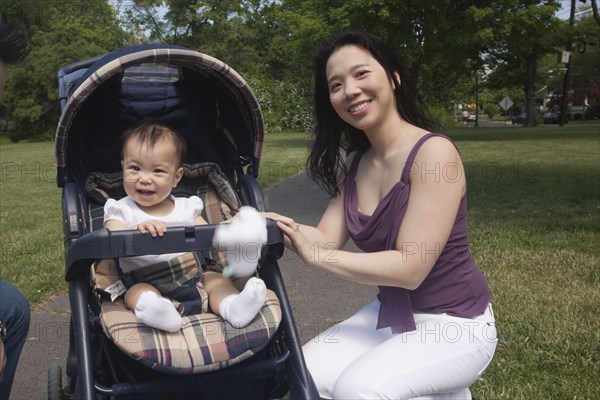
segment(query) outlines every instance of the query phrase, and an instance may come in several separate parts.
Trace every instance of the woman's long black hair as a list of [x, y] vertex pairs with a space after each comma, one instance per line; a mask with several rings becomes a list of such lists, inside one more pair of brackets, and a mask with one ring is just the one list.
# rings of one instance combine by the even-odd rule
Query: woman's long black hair
[[[356, 150], [363, 150], [369, 148], [370, 144], [364, 132], [346, 123], [339, 117], [331, 104], [326, 74], [326, 64], [333, 52], [346, 45], [356, 45], [368, 51], [382, 66], [387, 73], [388, 77], [393, 80], [395, 87], [394, 93], [397, 107], [402, 118], [413, 125], [432, 131], [438, 128], [437, 124], [426, 115], [414, 83], [407, 74], [406, 68], [388, 47], [378, 38], [367, 33], [355, 30], [347, 30], [334, 35], [320, 46], [315, 56], [313, 65], [315, 81], [314, 95], [315, 131], [315, 140], [307, 161], [307, 171], [310, 177], [315, 181], [330, 195], [335, 197], [339, 192], [339, 176], [346, 176], [346, 165], [340, 150], [345, 150], [347, 154]], [[399, 82], [394, 73], [400, 76]]]

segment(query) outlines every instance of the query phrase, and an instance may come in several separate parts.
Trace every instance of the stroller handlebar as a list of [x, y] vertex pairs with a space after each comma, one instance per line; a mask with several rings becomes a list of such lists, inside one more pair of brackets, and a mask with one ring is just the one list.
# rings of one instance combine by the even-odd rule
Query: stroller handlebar
[[[168, 231], [162, 237], [153, 237], [149, 234], [143, 234], [137, 230], [110, 231], [104, 228], [71, 240], [67, 244], [65, 254], [67, 268], [66, 273], [66, 280], [69, 281], [75, 274], [82, 272], [82, 268], [88, 269], [93, 262], [103, 259], [158, 254], [218, 250], [213, 241], [217, 224], [204, 225], [177, 227], [169, 227]], [[265, 257], [265, 248], [267, 251], [266, 256], [271, 256], [278, 260], [283, 254], [284, 247], [283, 234], [274, 220], [267, 219], [267, 229], [268, 235], [267, 242], [263, 247], [262, 259]]]

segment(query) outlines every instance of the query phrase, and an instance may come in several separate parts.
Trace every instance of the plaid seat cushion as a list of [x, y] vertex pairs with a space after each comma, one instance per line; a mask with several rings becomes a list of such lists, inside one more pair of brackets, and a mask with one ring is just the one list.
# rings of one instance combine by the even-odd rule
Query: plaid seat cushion
[[[171, 333], [151, 328], [139, 322], [132, 311], [127, 309], [121, 300], [110, 301], [101, 296], [101, 324], [108, 337], [124, 352], [148, 367], [169, 374], [194, 374], [212, 371], [241, 362], [263, 349], [276, 331], [281, 321], [281, 311], [279, 301], [274, 293], [268, 289], [266, 303], [252, 322], [244, 328], [235, 328], [220, 317], [208, 312], [183, 316], [183, 326], [180, 331]], [[230, 218], [239, 207], [239, 201], [229, 182], [214, 164], [205, 163], [184, 167], [184, 177], [172, 193], [176, 196], [198, 195], [205, 203], [204, 216], [209, 223], [217, 223]], [[119, 198], [123, 196], [121, 173], [94, 173], [89, 175], [86, 185], [89, 195], [90, 227], [102, 227], [103, 206], [107, 198]], [[202, 272], [193, 254], [187, 253], [174, 260], [169, 261], [170, 271], [159, 276], [153, 283], [169, 292]], [[113, 260], [101, 260], [93, 265], [91, 277], [99, 294], [121, 279], [120, 271]], [[226, 261], [224, 252], [212, 252], [204, 255], [216, 262], [207, 268], [219, 271]], [[196, 282], [198, 291], [203, 297], [202, 308], [206, 312], [207, 303], [201, 281]], [[173, 299], [174, 305], [179, 306], [177, 301]], [[197, 275], [193, 268], [198, 268]]]
[[102, 302], [101, 322], [108, 337], [124, 352], [148, 367], [164, 373], [173, 374], [194, 374], [208, 372], [236, 364], [250, 357], [265, 347], [276, 331], [281, 319], [281, 311], [278, 299], [272, 291], [268, 290], [265, 304], [253, 321], [246, 327], [239, 329], [234, 327], [219, 317], [211, 313], [205, 313], [182, 317], [184, 326], [177, 332], [171, 333], [151, 328], [138, 321], [133, 312], [127, 309], [121, 300]]

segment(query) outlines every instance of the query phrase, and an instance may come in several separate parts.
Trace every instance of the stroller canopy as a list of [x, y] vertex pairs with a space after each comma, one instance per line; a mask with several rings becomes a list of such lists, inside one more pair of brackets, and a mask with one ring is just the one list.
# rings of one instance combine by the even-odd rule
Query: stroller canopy
[[228, 174], [248, 166], [247, 172], [257, 177], [264, 133], [263, 119], [259, 104], [251, 89], [242, 77], [225, 63], [205, 54], [181, 47], [164, 45], [143, 45], [129, 47], [65, 67], [59, 73], [59, 86], [62, 113], [57, 128], [55, 142], [58, 186], [63, 186], [65, 182], [92, 171], [116, 171], [120, 169], [120, 138], [124, 131], [141, 120], [148, 118], [159, 120], [168, 124], [185, 137], [188, 144], [188, 156], [186, 162], [215, 162]]

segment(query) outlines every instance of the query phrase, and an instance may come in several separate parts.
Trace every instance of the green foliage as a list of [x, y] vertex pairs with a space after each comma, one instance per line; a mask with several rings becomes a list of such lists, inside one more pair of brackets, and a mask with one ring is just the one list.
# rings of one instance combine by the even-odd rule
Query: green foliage
[[538, 88], [538, 64], [543, 57], [560, 45], [564, 37], [561, 33], [561, 23], [554, 15], [559, 6], [558, 2], [541, 0], [524, 2], [515, 0], [497, 3], [495, 10], [500, 17], [494, 24], [495, 46], [490, 49], [489, 61], [494, 71], [490, 78], [490, 84], [499, 87], [518, 85], [523, 88], [525, 96], [525, 110], [528, 114], [527, 126], [533, 124], [535, 93]]
[[1, 117], [13, 121], [16, 127], [6, 135], [13, 141], [34, 137], [51, 137], [56, 127], [60, 113], [58, 98], [57, 75], [58, 70], [68, 64], [117, 49], [122, 42], [124, 35], [117, 26], [113, 11], [106, 1], [97, 0], [91, 1], [80, 1], [72, 0], [59, 3], [50, 1], [43, 11], [44, 19], [38, 18], [35, 14], [27, 19], [32, 21], [27, 28], [31, 43], [31, 52], [21, 65], [10, 67], [4, 102], [7, 106], [2, 108]]
[[[514, 112], [529, 110], [542, 94], [536, 92], [547, 85], [547, 94], [560, 94], [562, 87], [562, 72], [555, 58], [566, 42], [567, 34], [575, 38], [577, 48], [585, 47], [585, 53], [573, 53], [571, 102], [578, 104], [586, 98], [592, 103], [600, 103], [598, 24], [590, 17], [578, 20], [573, 30], [553, 16], [559, 4], [556, 0], [479, 0], [444, 0], [429, 2], [374, 0], [334, 1], [304, 0], [70, 0], [44, 3], [34, 0], [0, 0], [2, 16], [19, 25], [32, 44], [32, 53], [23, 65], [12, 68], [0, 116], [4, 127], [9, 119], [16, 124], [11, 136], [14, 140], [34, 136], [51, 136], [58, 117], [56, 94], [56, 72], [64, 65], [127, 45], [151, 42], [172, 43], [192, 48], [221, 59], [256, 84], [270, 130], [309, 129], [312, 123], [312, 56], [318, 44], [332, 33], [348, 28], [362, 29], [378, 35], [393, 47], [408, 67], [429, 107], [444, 108], [453, 103], [470, 104], [478, 97], [480, 107], [498, 103], [508, 92], [515, 103]], [[520, 94], [513, 93], [513, 87], [519, 87]]]
[[571, 91], [569, 99], [573, 104], [578, 105], [584, 104], [585, 100], [589, 104], [596, 104], [600, 109], [600, 24], [596, 23], [593, 17], [590, 16], [579, 21], [575, 26], [574, 51], [572, 54], [570, 79], [571, 83]]
[[307, 99], [307, 94], [305, 88], [300, 84], [287, 81], [277, 80], [268, 80], [259, 78], [249, 78], [248, 81], [259, 101], [265, 122], [266, 132], [277, 133], [287, 130], [295, 130], [304, 132], [308, 132], [312, 131], [312, 105], [306, 101], [301, 101]]
[[493, 103], [489, 103], [485, 105], [484, 111], [491, 120], [495, 115], [497, 115], [500, 109], [501, 108]]
[[430, 117], [439, 123], [441, 127], [446, 128], [454, 128], [460, 126], [460, 122], [456, 118], [455, 112], [452, 108], [442, 107], [437, 106], [435, 107], [429, 107], [429, 113]]

